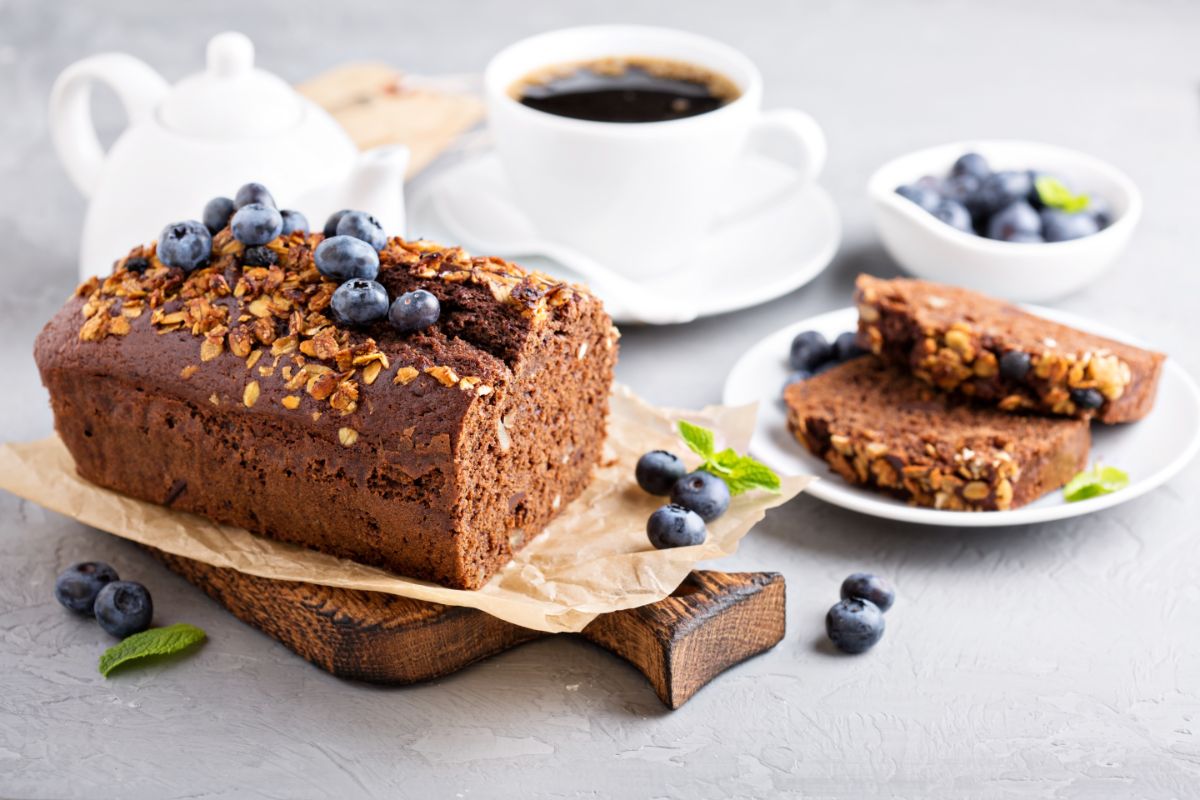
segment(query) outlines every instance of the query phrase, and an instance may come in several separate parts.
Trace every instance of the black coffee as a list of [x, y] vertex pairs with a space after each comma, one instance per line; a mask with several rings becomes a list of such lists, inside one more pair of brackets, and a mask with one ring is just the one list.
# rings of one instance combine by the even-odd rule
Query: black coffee
[[542, 69], [517, 82], [510, 91], [514, 98], [526, 106], [555, 115], [592, 121], [630, 123], [658, 122], [695, 116], [717, 109], [737, 98], [739, 93], [735, 84], [724, 76], [693, 64], [662, 59], [629, 57], [603, 59]]

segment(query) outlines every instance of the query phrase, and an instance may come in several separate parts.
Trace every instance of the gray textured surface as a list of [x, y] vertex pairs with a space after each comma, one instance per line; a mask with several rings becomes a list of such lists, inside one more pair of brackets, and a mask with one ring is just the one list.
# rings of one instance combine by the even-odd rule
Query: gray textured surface
[[[776, 650], [725, 675], [675, 714], [664, 711], [638, 673], [603, 652], [567, 639], [534, 643], [427, 686], [385, 690], [336, 681], [231, 617], [131, 546], [4, 496], [0, 509], [0, 796], [24, 797], [432, 796], [627, 797], [841, 796], [966, 797], [1196, 797], [1200, 783], [1200, 505], [1196, 462], [1167, 487], [1107, 513], [1051, 525], [972, 532], [900, 526], [856, 516], [803, 497], [771, 515], [724, 568], [781, 569], [789, 584], [789, 634]], [[868, 226], [862, 186], [875, 164], [918, 146], [970, 136], [1027, 136], [1081, 148], [1123, 166], [1146, 192], [1147, 212], [1133, 245], [1114, 274], [1060, 305], [1134, 331], [1170, 351], [1194, 376], [1200, 372], [1193, 322], [1199, 310], [1197, 94], [1200, 5], [1177, 2], [836, 3], [662, 2], [372, 4], [96, 2], [71, 6], [40, 0], [0, 0], [0, 224], [5, 290], [0, 296], [0, 440], [46, 435], [52, 424], [29, 353], [34, 335], [71, 287], [83, 205], [50, 152], [43, 108], [53, 75], [73, 59], [105, 49], [131, 50], [176, 79], [199, 64], [205, 38], [223, 28], [242, 28], [257, 41], [262, 63], [294, 80], [349, 58], [379, 57], [424, 73], [477, 70], [499, 46], [526, 33], [579, 22], [624, 20], [684, 26], [726, 38], [761, 62], [770, 105], [797, 104], [817, 115], [832, 142], [825, 182], [845, 213], [846, 239], [837, 263], [812, 286], [760, 308], [675, 329], [626, 331], [620, 377], [652, 400], [683, 406], [716, 401], [725, 372], [747, 345], [789, 321], [844, 304], [856, 270], [892, 271]], [[107, 639], [95, 626], [64, 613], [50, 597], [56, 568], [83, 557], [102, 557], [152, 588], [161, 623], [189, 621], [207, 628], [212, 640], [194, 657], [102, 681], [93, 666]], [[864, 658], [836, 658], [819, 648], [822, 617], [844, 575], [860, 567], [892, 575], [902, 592], [882, 645]]]

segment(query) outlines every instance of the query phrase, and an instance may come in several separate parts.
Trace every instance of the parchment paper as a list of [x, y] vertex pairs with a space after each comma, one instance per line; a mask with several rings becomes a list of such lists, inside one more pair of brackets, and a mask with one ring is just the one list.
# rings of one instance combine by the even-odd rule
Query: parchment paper
[[614, 390], [605, 459], [591, 485], [484, 587], [475, 591], [450, 589], [257, 536], [194, 515], [139, 501], [90, 484], [77, 476], [71, 456], [57, 436], [29, 443], [0, 445], [0, 488], [104, 531], [187, 558], [257, 576], [393, 594], [426, 601], [474, 608], [523, 627], [553, 632], [578, 632], [598, 614], [652, 603], [671, 594], [697, 562], [732, 554], [743, 536], [771, 509], [799, 493], [812, 477], [783, 477], [782, 492], [752, 491], [734, 498], [726, 514], [709, 525], [708, 541], [698, 546], [657, 551], [649, 544], [645, 531], [646, 518], [665, 500], [645, 494], [634, 481], [634, 465], [643, 452], [660, 448], [676, 452], [691, 466], [698, 463], [675, 432], [675, 420], [683, 418], [715, 430], [718, 449], [727, 445], [744, 452], [755, 424], [755, 407], [709, 407], [698, 412], [653, 408], [622, 386]]

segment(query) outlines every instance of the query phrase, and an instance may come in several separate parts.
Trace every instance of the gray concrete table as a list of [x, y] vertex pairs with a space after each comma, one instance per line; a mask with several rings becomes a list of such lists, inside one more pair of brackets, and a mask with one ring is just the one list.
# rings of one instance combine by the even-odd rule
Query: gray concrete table
[[[1041, 526], [971, 531], [904, 526], [855, 515], [803, 496], [771, 515], [722, 568], [782, 570], [788, 580], [789, 632], [775, 650], [730, 672], [676, 713], [665, 712], [639, 673], [602, 651], [566, 638], [536, 642], [429, 685], [391, 690], [337, 681], [236, 620], [132, 546], [4, 495], [0, 503], [0, 797], [341, 797], [764, 797], [1196, 797], [1200, 791], [1200, 464], [1195, 464], [1153, 494], [1102, 514]], [[54, 75], [77, 57], [107, 49], [131, 51], [176, 79], [199, 65], [205, 39], [224, 28], [242, 29], [257, 41], [262, 63], [295, 81], [350, 58], [380, 58], [426, 74], [478, 70], [499, 46], [528, 33], [570, 24], [619, 20], [682, 26], [726, 39], [758, 59], [766, 78], [768, 104], [802, 106], [823, 122], [832, 145], [824, 181], [844, 213], [846, 237], [836, 263], [811, 286], [759, 308], [675, 328], [626, 330], [618, 376], [653, 401], [688, 406], [717, 401], [725, 372], [746, 347], [787, 322], [844, 304], [858, 271], [895, 272], [869, 226], [862, 187], [875, 164], [926, 144], [974, 136], [1029, 137], [1077, 147], [1123, 166], [1145, 191], [1147, 212], [1118, 270], [1060, 305], [1132, 331], [1168, 350], [1193, 375], [1200, 374], [1197, 346], [1200, 156], [1197, 146], [1200, 6], [1175, 2], [836, 3], [668, 2], [349, 4], [331, 2], [78, 3], [2, 0], [0, 4], [0, 236], [4, 290], [0, 295], [0, 440], [32, 439], [49, 433], [52, 421], [30, 355], [33, 337], [72, 286], [83, 204], [55, 161], [46, 130], [45, 102]], [[108, 639], [96, 626], [62, 612], [50, 594], [57, 567], [95, 556], [151, 586], [161, 622], [189, 621], [206, 628], [212, 640], [191, 657], [102, 681], [94, 663]], [[901, 594], [882, 644], [864, 658], [835, 657], [820, 647], [823, 615], [845, 574], [862, 567], [894, 577]], [[108, 104], [102, 117], [113, 131], [120, 123]]]

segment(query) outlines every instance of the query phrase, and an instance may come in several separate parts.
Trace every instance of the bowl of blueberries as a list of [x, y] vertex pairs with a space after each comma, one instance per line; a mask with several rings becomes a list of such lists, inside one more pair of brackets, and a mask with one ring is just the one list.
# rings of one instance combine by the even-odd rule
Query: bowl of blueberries
[[997, 140], [952, 143], [904, 155], [878, 168], [867, 184], [882, 242], [895, 260], [912, 275], [1018, 301], [1045, 301], [1086, 287], [1108, 268], [1123, 251], [1141, 214], [1142, 198], [1134, 183], [1121, 171], [1093, 157], [1065, 148], [1027, 141]]

